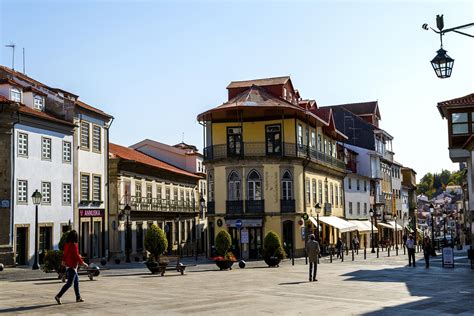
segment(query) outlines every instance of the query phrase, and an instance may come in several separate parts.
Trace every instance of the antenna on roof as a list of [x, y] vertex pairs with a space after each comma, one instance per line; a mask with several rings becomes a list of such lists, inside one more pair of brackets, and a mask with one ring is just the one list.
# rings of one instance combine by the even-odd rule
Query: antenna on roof
[[12, 48], [12, 70], [14, 70], [14, 66], [15, 50], [15, 46], [17, 46], [13, 43], [9, 43], [11, 44], [5, 45], [5, 47], [10, 48]]
[[23, 74], [27, 74], [25, 72], [25, 48], [23, 48]]
[[184, 143], [184, 132], [182, 132], [182, 143]]

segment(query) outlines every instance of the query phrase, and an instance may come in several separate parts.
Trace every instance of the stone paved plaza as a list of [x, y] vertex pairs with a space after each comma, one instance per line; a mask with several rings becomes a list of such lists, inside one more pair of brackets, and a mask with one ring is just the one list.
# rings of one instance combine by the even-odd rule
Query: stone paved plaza
[[329, 263], [327, 258], [323, 258], [318, 271], [318, 282], [307, 282], [307, 267], [302, 259], [296, 259], [294, 267], [288, 259], [277, 268], [266, 268], [263, 262], [250, 262], [245, 269], [240, 269], [235, 265], [232, 271], [219, 271], [213, 263], [199, 261], [198, 265], [190, 266], [196, 262], [189, 260], [190, 265], [183, 277], [170, 270], [164, 277], [152, 275], [139, 263], [110, 265], [110, 270], [104, 270], [97, 280], [89, 281], [86, 276], [81, 276], [81, 292], [85, 303], [75, 303], [72, 288], [63, 298], [63, 306], [56, 305], [53, 298], [63, 284], [52, 275], [20, 268], [8, 269], [0, 273], [0, 313], [71, 314], [207, 314], [234, 315], [280, 314], [291, 315], [297, 314], [340, 315], [362, 314], [375, 315], [408, 315], [412, 314], [423, 315], [443, 314], [474, 315], [474, 271], [470, 268], [464, 252], [457, 255], [458, 263], [455, 269], [442, 269], [440, 257], [435, 259], [431, 268], [426, 270], [420, 259], [416, 268], [406, 267], [406, 257], [402, 253], [398, 256], [387, 257], [387, 253], [382, 253], [378, 259], [369, 253], [366, 261], [360, 253], [352, 263], [350, 254], [344, 262], [336, 261]]

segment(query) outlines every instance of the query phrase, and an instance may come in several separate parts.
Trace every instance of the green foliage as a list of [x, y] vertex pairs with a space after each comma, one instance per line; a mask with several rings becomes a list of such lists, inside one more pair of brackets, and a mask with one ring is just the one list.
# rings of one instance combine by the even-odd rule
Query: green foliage
[[417, 185], [417, 194], [424, 194], [431, 198], [445, 190], [447, 185], [462, 185], [462, 183], [466, 178], [466, 169], [452, 172], [443, 169], [440, 173], [428, 173], [423, 176], [420, 181]]
[[65, 231], [67, 232], [64, 232], [61, 236], [58, 246], [59, 250], [63, 251], [64, 250], [64, 246], [66, 242], [70, 231]]
[[60, 271], [63, 253], [61, 250], [48, 250], [44, 258], [44, 263], [41, 269], [45, 272], [47, 272]]
[[280, 259], [282, 259], [286, 258], [286, 254], [283, 248], [281, 240], [278, 234], [272, 231], [269, 231], [265, 237], [264, 240], [264, 245], [263, 254], [265, 258], [276, 257]]
[[150, 261], [158, 261], [161, 254], [166, 250], [168, 243], [166, 236], [162, 229], [155, 225], [152, 225], [147, 231], [145, 238], [145, 248], [150, 254], [150, 258], [149, 256]]
[[230, 247], [231, 247], [232, 241], [230, 234], [226, 231], [221, 231], [217, 234], [216, 239], [216, 250], [218, 255], [220, 255], [225, 256]]

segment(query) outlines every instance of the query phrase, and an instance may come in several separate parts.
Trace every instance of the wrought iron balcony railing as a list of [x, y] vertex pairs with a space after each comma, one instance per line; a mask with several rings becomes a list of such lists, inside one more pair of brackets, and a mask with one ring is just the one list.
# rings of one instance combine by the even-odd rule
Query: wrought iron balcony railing
[[207, 204], [207, 214], [210, 215], [214, 215], [215, 213], [215, 202], [213, 201], [208, 201]]
[[226, 203], [226, 210], [227, 214], [242, 214], [243, 212], [243, 202], [242, 200], [238, 200], [232, 201], [227, 200]]
[[[167, 212], [198, 212], [199, 208], [195, 201], [173, 200], [161, 199], [132, 196], [129, 198], [130, 202], [130, 206], [132, 211], [144, 211]], [[122, 201], [121, 205], [123, 208], [124, 204]]]
[[295, 200], [291, 199], [293, 200], [280, 200], [280, 212], [283, 213], [294, 213], [295, 211]]
[[263, 214], [264, 212], [264, 200], [246, 200], [245, 203], [245, 213], [254, 214]]

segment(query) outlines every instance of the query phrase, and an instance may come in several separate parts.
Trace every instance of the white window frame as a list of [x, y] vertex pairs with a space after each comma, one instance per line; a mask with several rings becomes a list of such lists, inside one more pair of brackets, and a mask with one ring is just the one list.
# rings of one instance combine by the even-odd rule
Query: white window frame
[[[96, 174], [92, 175], [92, 201], [102, 201], [102, 177], [99, 175], [94, 175]], [[98, 179], [99, 179], [99, 185], [96, 189], [96, 184], [95, 180]], [[96, 197], [97, 193], [98, 191], [98, 197]]]
[[[22, 90], [16, 87], [11, 87], [10, 90], [10, 100], [16, 102], [22, 102]], [[19, 95], [19, 99], [17, 98]]]
[[[90, 191], [91, 187], [91, 178], [90, 174], [86, 174], [82, 173], [80, 175], [80, 200], [83, 201], [90, 201], [91, 197]], [[86, 188], [84, 186], [83, 178], [87, 178], [87, 199], [84, 199], [84, 194]]]
[[[90, 133], [91, 135], [90, 123], [86, 121], [81, 121], [80, 124], [80, 148], [84, 150], [90, 150]], [[86, 138], [87, 135], [87, 145], [82, 141], [86, 139]], [[86, 136], [86, 132], [87, 130], [87, 134]], [[87, 128], [84, 127], [88, 126], [87, 127]]]
[[19, 179], [17, 181], [17, 203], [20, 204], [28, 204], [28, 182], [27, 180]]
[[[231, 171], [229, 175], [228, 182], [228, 197], [227, 197], [229, 201], [239, 201], [242, 199], [241, 192], [241, 182], [239, 174], [235, 171]], [[231, 179], [234, 174], [237, 178]]]
[[36, 94], [35, 94], [33, 98], [33, 105], [35, 109], [42, 111], [44, 110], [45, 101], [43, 96]]
[[28, 135], [27, 133], [19, 132], [18, 131], [17, 138], [18, 156], [23, 157], [28, 157]]
[[52, 189], [51, 182], [42, 181], [41, 184], [41, 191], [42, 197], [41, 204], [44, 205], [49, 205], [51, 204], [52, 196]]
[[63, 141], [62, 151], [63, 153], [62, 158], [63, 156], [63, 162], [66, 163], [71, 163], [72, 159], [72, 143], [68, 141]]
[[[41, 159], [44, 160], [51, 161], [52, 159], [52, 139], [48, 137], [42, 137], [41, 140]], [[49, 151], [48, 148], [44, 145], [48, 144], [49, 142]], [[46, 152], [49, 155], [45, 155]]]
[[[259, 172], [253, 169], [249, 172], [247, 179], [248, 189], [248, 193], [247, 200], [262, 200], [262, 180], [261, 176]], [[251, 174], [255, 174], [259, 177], [255, 179], [250, 179]]]
[[67, 183], [63, 183], [62, 186], [62, 205], [71, 205], [72, 201], [72, 188], [71, 184]]
[[101, 153], [102, 141], [102, 129], [99, 125], [93, 124], [92, 125], [92, 134], [91, 132], [92, 138], [92, 150], [97, 153]]
[[[293, 200], [293, 179], [290, 171], [286, 170], [283, 174], [282, 181], [282, 199], [285, 200]], [[286, 179], [285, 175], [288, 174], [288, 176]]]

